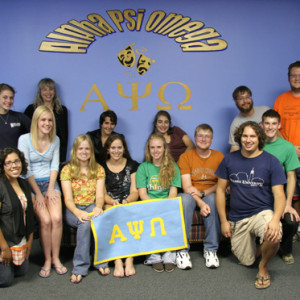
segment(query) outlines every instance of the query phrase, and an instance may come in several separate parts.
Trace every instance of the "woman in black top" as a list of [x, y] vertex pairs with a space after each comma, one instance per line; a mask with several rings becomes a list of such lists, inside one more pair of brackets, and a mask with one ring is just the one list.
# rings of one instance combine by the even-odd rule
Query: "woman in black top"
[[111, 134], [116, 133], [113, 131], [117, 123], [117, 116], [114, 111], [110, 110], [109, 110], [102, 112], [99, 119], [99, 129], [97, 129], [93, 131], [87, 132], [91, 139], [94, 147], [95, 156], [96, 162], [100, 164], [101, 165], [103, 165], [105, 161], [105, 151], [104, 146], [106, 141]]
[[[107, 209], [112, 206], [129, 203], [138, 200], [138, 192], [136, 186], [136, 180], [135, 176], [137, 171], [138, 163], [131, 159], [124, 136], [119, 134], [111, 134], [107, 140], [104, 147], [106, 155], [106, 161], [103, 165], [106, 174], [105, 183], [106, 189], [105, 198], [105, 204], [104, 208]], [[115, 265], [114, 276], [117, 277], [131, 276], [135, 274], [135, 270], [132, 257], [125, 258], [125, 270], [124, 268], [122, 260], [120, 259], [115, 260]]]
[[36, 108], [41, 105], [44, 105], [52, 109], [55, 117], [56, 127], [56, 134], [60, 139], [60, 164], [66, 161], [67, 148], [68, 140], [68, 111], [66, 107], [62, 105], [59, 97], [56, 90], [56, 86], [55, 81], [49, 78], [42, 78], [38, 84], [38, 89], [34, 103], [29, 105], [23, 113], [32, 119], [33, 114]]
[[14, 276], [22, 276], [26, 274], [28, 269], [28, 259], [32, 245], [33, 237], [34, 221], [33, 206], [31, 198], [31, 188], [27, 182], [18, 176], [27, 174], [27, 164], [22, 152], [15, 148], [7, 147], [0, 151], [0, 287], [10, 286], [13, 282]]

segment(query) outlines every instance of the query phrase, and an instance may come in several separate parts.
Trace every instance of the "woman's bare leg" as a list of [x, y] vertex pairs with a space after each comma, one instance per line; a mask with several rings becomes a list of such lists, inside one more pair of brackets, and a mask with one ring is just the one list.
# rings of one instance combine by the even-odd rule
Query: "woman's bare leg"
[[44, 254], [45, 258], [45, 261], [43, 267], [44, 270], [41, 270], [41, 275], [47, 275], [45, 270], [49, 270], [51, 267], [51, 218], [46, 206], [45, 207], [36, 209], [35, 212], [37, 216], [39, 221], [40, 233], [40, 239]]
[[[62, 266], [61, 262], [59, 258], [61, 241], [62, 235], [62, 210], [61, 199], [59, 195], [59, 199], [54, 203], [53, 203], [49, 201], [47, 204], [48, 209], [51, 219], [52, 228], [51, 233], [51, 242], [52, 260], [52, 264], [57, 267], [61, 267]], [[64, 273], [65, 269], [58, 271]]]

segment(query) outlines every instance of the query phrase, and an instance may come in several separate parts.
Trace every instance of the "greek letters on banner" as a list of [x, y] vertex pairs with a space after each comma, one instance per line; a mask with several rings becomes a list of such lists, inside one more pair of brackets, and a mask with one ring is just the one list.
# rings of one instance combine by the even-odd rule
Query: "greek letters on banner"
[[123, 205], [115, 206], [107, 210], [101, 215], [96, 218], [92, 217], [91, 225], [93, 234], [95, 241], [95, 248], [94, 263], [96, 264], [121, 258], [169, 251], [183, 249], [187, 247], [187, 243], [181, 197], [170, 199], [155, 199], [143, 201], [139, 201]]

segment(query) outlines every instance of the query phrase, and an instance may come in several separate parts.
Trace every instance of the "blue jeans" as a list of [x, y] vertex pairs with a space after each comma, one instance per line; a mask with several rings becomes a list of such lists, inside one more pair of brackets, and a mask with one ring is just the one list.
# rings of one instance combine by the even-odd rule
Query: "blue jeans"
[[[46, 192], [47, 192], [50, 180], [45, 180], [41, 181], [38, 181], [36, 182], [42, 194], [45, 196]], [[56, 180], [54, 187], [54, 189], [57, 194], [61, 194], [61, 192], [58, 184]]]
[[[72, 227], [77, 228], [76, 241], [76, 247], [74, 252], [73, 261], [73, 267], [72, 274], [79, 274], [85, 276], [88, 274], [88, 270], [90, 266], [90, 249], [91, 235], [91, 231], [90, 220], [83, 223], [72, 213], [67, 209], [65, 214], [66, 222]], [[77, 205], [76, 207], [81, 210], [83, 210], [89, 213], [92, 212], [95, 205], [91, 204], [88, 206], [81, 206]], [[93, 265], [96, 269], [108, 267], [108, 263], [103, 263], [101, 264]]]
[[22, 265], [18, 266], [15, 265], [11, 262], [9, 266], [6, 266], [2, 263], [0, 263], [0, 287], [7, 287], [12, 285], [15, 276], [16, 277], [23, 276], [27, 273], [28, 269], [28, 259], [25, 259], [25, 260]]
[[171, 263], [171, 264], [175, 264], [176, 258], [176, 251], [169, 251], [161, 253], [156, 253], [149, 255], [148, 254], [144, 263], [147, 264], [153, 264], [161, 262], [164, 264]]
[[[216, 252], [218, 250], [221, 233], [220, 222], [216, 206], [215, 199], [215, 193], [211, 193], [202, 199], [205, 203], [209, 205], [211, 212], [207, 217], [203, 217], [204, 224], [205, 228], [205, 238], [203, 243], [204, 245], [204, 250]], [[181, 196], [182, 200], [187, 239], [189, 238], [192, 223], [193, 215], [195, 209], [197, 205], [195, 199], [189, 194], [185, 193], [181, 193], [177, 196]]]

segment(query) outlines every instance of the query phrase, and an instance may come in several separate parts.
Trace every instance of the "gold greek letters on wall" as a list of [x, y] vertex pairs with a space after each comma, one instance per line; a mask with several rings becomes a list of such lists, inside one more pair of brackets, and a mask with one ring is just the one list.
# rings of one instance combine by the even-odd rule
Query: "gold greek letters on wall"
[[[171, 100], [166, 101], [165, 95], [165, 91], [167, 87], [172, 88], [172, 85], [179, 85], [184, 88], [185, 94], [184, 98], [178, 105], [179, 110], [192, 110], [192, 104], [186, 105], [191, 97], [191, 91], [189, 87], [185, 84], [181, 82], [168, 82], [160, 87], [158, 91], [158, 99], [165, 105], [161, 105], [157, 104], [157, 110], [172, 110], [172, 105]], [[130, 82], [131, 90], [131, 95], [126, 95], [123, 87], [122, 83], [116, 81], [118, 92], [120, 96], [126, 99], [131, 99], [131, 108], [128, 110], [135, 111], [140, 110], [138, 106], [138, 100], [140, 99], [149, 97], [151, 95], [153, 82], [150, 82], [146, 84], [144, 92], [142, 95], [139, 95], [139, 91], [138, 86], [142, 83], [138, 82]], [[80, 111], [85, 111], [85, 106], [89, 103], [100, 103], [104, 111], [110, 109], [104, 97], [100, 91], [97, 85], [94, 83], [91, 88], [80, 109]], [[92, 92], [94, 92], [99, 99], [91, 99]], [[142, 88], [140, 86], [140, 91]]]

